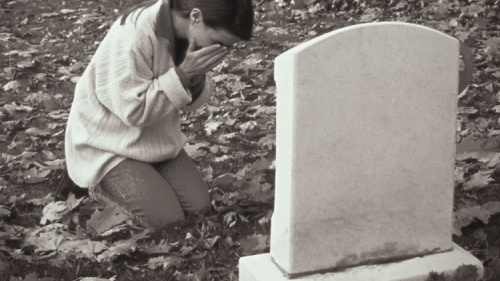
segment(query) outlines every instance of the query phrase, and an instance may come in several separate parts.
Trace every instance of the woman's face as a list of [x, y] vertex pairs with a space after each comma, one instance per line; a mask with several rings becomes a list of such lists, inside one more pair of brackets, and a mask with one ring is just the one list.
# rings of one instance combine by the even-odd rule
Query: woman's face
[[196, 45], [196, 49], [209, 46], [214, 44], [218, 44], [229, 47], [240, 41], [239, 38], [228, 31], [224, 29], [215, 29], [208, 26], [204, 23], [201, 13], [197, 13], [198, 9], [194, 9], [190, 16], [192, 24], [189, 26], [187, 34], [187, 40], [194, 39]]

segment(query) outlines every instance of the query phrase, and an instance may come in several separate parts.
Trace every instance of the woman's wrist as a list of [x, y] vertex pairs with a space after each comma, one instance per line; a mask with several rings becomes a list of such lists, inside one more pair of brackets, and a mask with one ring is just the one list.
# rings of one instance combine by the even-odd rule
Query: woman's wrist
[[188, 89], [188, 88], [192, 87], [192, 83], [190, 78], [187, 75], [182, 68], [178, 67], [175, 67], [175, 70], [184, 88]]

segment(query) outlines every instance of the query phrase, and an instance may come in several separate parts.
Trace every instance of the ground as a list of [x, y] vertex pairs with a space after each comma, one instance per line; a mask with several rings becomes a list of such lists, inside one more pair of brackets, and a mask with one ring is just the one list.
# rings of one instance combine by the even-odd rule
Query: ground
[[[279, 54], [300, 43], [330, 31], [357, 23], [390, 20], [406, 21], [432, 27], [464, 41], [474, 52], [474, 76], [469, 88], [458, 97], [459, 107], [457, 130], [456, 188], [454, 210], [454, 241], [483, 261], [487, 272], [485, 280], [500, 280], [500, 166], [498, 138], [500, 134], [500, 99], [498, 79], [500, 75], [500, 11], [497, 1], [477, 0], [466, 1], [426, 0], [392, 1], [351, 1], [335, 0], [305, 1], [306, 5], [292, 5], [286, 1], [255, 1], [256, 13], [255, 38], [234, 48], [226, 60], [213, 73], [219, 92], [205, 109], [183, 116], [183, 130], [190, 136], [187, 150], [192, 155], [210, 186], [214, 209], [206, 218], [191, 218], [185, 223], [154, 230], [144, 230], [131, 223], [117, 210], [100, 208], [87, 198], [72, 198], [55, 204], [52, 195], [60, 179], [64, 163], [63, 144], [65, 123], [71, 104], [75, 84], [118, 12], [133, 0], [76, 1], [72, 0], [0, 0], [0, 174], [0, 280], [74, 280], [80, 277], [114, 278], [118, 280], [237, 280], [237, 263], [240, 256], [269, 251], [269, 227], [273, 206], [275, 143], [275, 86], [273, 78], [273, 60]], [[103, 223], [103, 217], [112, 218], [111, 222]], [[428, 280], [445, 280], [437, 275]]]

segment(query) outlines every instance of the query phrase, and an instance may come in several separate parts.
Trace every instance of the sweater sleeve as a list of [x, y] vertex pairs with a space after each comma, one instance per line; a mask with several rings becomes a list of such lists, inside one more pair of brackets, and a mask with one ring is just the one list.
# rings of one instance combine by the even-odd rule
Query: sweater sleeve
[[208, 102], [210, 98], [214, 93], [215, 89], [213, 81], [209, 75], [206, 75], [205, 81], [201, 90], [198, 96], [194, 99], [192, 103], [190, 103], [181, 110], [186, 111], [194, 111], [198, 109], [200, 107]]
[[148, 126], [162, 119], [173, 110], [181, 109], [191, 102], [191, 95], [183, 86], [173, 66], [163, 74], [156, 78], [154, 77], [153, 68], [153, 47], [151, 41], [146, 38], [139, 38], [131, 48], [122, 52], [115, 50], [106, 53], [111, 57], [106, 60], [107, 65], [100, 66], [107, 70], [107, 86], [102, 90], [96, 89], [96, 94], [101, 102], [113, 113], [121, 119], [126, 125], [136, 127]]
[[193, 100], [192, 102], [199, 96], [204, 87], [205, 79], [206, 81], [206, 75], [204, 74], [197, 76], [193, 79], [189, 79], [188, 77], [182, 69], [176, 66], [175, 70], [180, 79], [181, 83], [182, 83], [183, 87], [190, 90], [192, 99]]

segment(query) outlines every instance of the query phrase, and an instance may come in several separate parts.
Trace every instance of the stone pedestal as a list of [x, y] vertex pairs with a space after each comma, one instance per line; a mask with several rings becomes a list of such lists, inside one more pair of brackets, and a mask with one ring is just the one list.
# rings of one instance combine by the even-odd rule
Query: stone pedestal
[[480, 261], [463, 249], [453, 243], [453, 248], [451, 251], [414, 258], [399, 262], [385, 264], [360, 266], [347, 269], [343, 271], [320, 274], [315, 274], [303, 276], [292, 279], [288, 279], [272, 260], [270, 254], [266, 254], [244, 257], [240, 259], [239, 268], [239, 281], [314, 281], [318, 280], [325, 281], [425, 281], [428, 277], [430, 272], [444, 273], [450, 276], [452, 276], [457, 268], [462, 265], [473, 265], [477, 267], [479, 276], [483, 276], [483, 267]]

